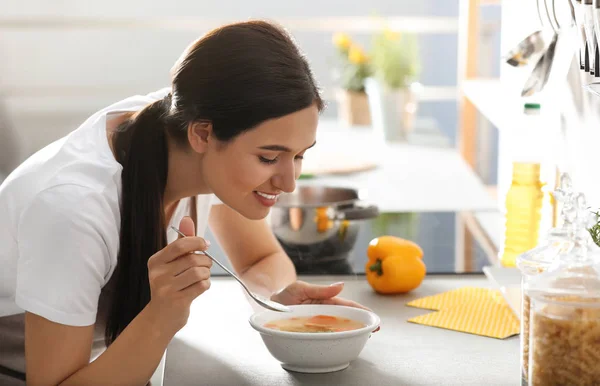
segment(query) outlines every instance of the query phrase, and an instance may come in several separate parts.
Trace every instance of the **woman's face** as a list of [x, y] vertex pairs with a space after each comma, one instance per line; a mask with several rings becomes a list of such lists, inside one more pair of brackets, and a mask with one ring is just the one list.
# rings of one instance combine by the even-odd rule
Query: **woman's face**
[[316, 106], [312, 106], [282, 117], [266, 121], [255, 128], [243, 133], [226, 144], [221, 143], [212, 136], [210, 137], [207, 150], [203, 157], [202, 173], [204, 181], [221, 201], [249, 219], [261, 219], [267, 216], [270, 207], [276, 203], [278, 195], [284, 192], [292, 192], [295, 188], [295, 181], [301, 175], [302, 158], [307, 150], [315, 144], [319, 113]]

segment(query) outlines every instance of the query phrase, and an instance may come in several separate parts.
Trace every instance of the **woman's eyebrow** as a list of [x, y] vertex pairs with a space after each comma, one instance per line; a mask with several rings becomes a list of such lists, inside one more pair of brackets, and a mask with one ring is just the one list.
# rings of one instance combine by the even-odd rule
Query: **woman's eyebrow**
[[[273, 144], [275, 145], [270, 145], [260, 146], [259, 148], [264, 150], [279, 151], [287, 152], [291, 152], [291, 149], [285, 146], [281, 145]], [[314, 143], [307, 148], [306, 149], [306, 150], [316, 145], [316, 140]]]

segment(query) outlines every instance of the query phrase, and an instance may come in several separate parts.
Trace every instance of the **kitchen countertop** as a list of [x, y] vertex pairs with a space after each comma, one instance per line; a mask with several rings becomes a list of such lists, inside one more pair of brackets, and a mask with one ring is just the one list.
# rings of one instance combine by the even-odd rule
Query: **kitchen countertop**
[[408, 301], [464, 286], [491, 287], [483, 275], [432, 275], [427, 277], [421, 286], [408, 295], [384, 296], [374, 293], [363, 276], [300, 276], [301, 280], [319, 284], [328, 284], [338, 281], [346, 281], [342, 296], [355, 300], [373, 309], [381, 318], [381, 331], [372, 335], [358, 359], [345, 370], [327, 374], [303, 374], [284, 371], [266, 349], [258, 333], [249, 326], [248, 319], [253, 310], [241, 288], [232, 278], [213, 278], [211, 289], [194, 301], [188, 323], [175, 337], [167, 349], [164, 385], [215, 385], [375, 385], [379, 386], [424, 385], [495, 385], [502, 386], [519, 384], [519, 336], [501, 340], [409, 323], [407, 319], [430, 311], [404, 306]]

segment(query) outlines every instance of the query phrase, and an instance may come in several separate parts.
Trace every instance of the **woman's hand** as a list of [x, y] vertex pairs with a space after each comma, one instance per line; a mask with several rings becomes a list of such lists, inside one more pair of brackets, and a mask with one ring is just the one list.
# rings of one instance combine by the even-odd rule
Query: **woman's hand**
[[212, 260], [206, 256], [191, 253], [195, 251], [205, 251], [209, 245], [203, 238], [195, 237], [194, 224], [190, 217], [184, 217], [181, 222], [179, 228], [187, 237], [182, 237], [165, 247], [150, 258], [148, 262], [148, 271], [151, 293], [151, 298], [148, 308], [152, 309], [153, 313], [164, 328], [175, 333], [187, 323], [191, 304], [194, 299], [210, 288], [210, 269], [212, 265]]
[[[335, 283], [328, 286], [310, 284], [302, 281], [297, 281], [271, 296], [271, 300], [275, 301], [281, 304], [287, 305], [306, 304], [328, 304], [346, 306], [360, 308], [370, 311], [370, 309], [356, 302], [338, 297], [336, 296], [343, 290], [344, 282]], [[373, 332], [379, 331], [381, 327], [377, 327]]]
[[271, 300], [278, 302], [285, 305], [308, 304], [330, 304], [354, 307], [365, 309], [370, 311], [370, 309], [356, 302], [338, 297], [337, 296], [342, 290], [344, 286], [344, 282], [335, 283], [328, 286], [310, 284], [302, 281], [296, 281], [271, 297]]

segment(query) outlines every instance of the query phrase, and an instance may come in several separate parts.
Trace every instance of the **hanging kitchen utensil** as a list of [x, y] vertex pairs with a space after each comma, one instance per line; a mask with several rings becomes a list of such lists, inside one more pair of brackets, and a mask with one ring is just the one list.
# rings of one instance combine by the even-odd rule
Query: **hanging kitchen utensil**
[[504, 57], [507, 64], [516, 67], [520, 67], [528, 65], [530, 60], [545, 49], [546, 45], [544, 38], [544, 34], [542, 30], [538, 30], [527, 37], [522, 41]]
[[589, 71], [591, 75], [595, 74], [596, 60], [597, 41], [595, 37], [596, 35], [594, 29], [594, 11], [593, 0], [582, 0], [583, 14], [584, 27], [586, 36], [586, 41], [588, 49], [589, 63]]
[[593, 0], [592, 5], [593, 15], [592, 15], [594, 26], [594, 31], [596, 35], [596, 37], [600, 36], [600, 0]]
[[[595, 36], [597, 45], [597, 39], [600, 34], [600, 0], [593, 0], [592, 7], [592, 16]], [[585, 86], [585, 89], [597, 96], [600, 96], [600, 81], [598, 82], [593, 82]], [[596, 69], [600, 70], [600, 64], [597, 60], [596, 65]], [[595, 72], [595, 77], [600, 77], [600, 71]], [[598, 56], [600, 53], [597, 49], [596, 52], [596, 59], [600, 59]]]
[[589, 72], [589, 62], [588, 55], [587, 42], [584, 24], [584, 9], [582, 4], [582, 0], [570, 0], [570, 5], [574, 14], [575, 21], [580, 38], [579, 43], [579, 50], [580, 48], [579, 57], [580, 69]]
[[[510, 65], [516, 67], [526, 66], [534, 57], [541, 53], [546, 49], [548, 40], [544, 38], [544, 30], [537, 30], [524, 39], [503, 58]], [[538, 15], [542, 28], [545, 26], [539, 8], [539, 0], [536, 0], [536, 7]]]
[[547, 81], [554, 57], [558, 34], [555, 34], [547, 50], [535, 66], [522, 91], [521, 96], [526, 97], [531, 96], [537, 92], [541, 91]]
[[577, 25], [576, 18], [574, 3], [577, 0], [569, 0], [569, 4], [571, 15], [572, 25]]
[[596, 48], [595, 52], [594, 67], [594, 71], [593, 73], [596, 78], [600, 77], [600, 55], [598, 41], [598, 36], [595, 31], [594, 38], [595, 43], [594, 47]]
[[[521, 94], [522, 97], [530, 96], [543, 89], [548, 80], [554, 58], [555, 51], [558, 38], [558, 34], [560, 29], [560, 25], [553, 11], [554, 20], [557, 26], [555, 27], [552, 21], [546, 0], [544, 0], [544, 5], [549, 22], [554, 32], [553, 37], [546, 51], [538, 61], [530, 76], [526, 82]], [[552, 3], [553, 10], [554, 10], [555, 5], [553, 0]]]
[[[548, 76], [552, 67], [552, 63], [554, 60], [554, 54], [556, 50], [556, 43], [558, 39], [558, 31], [560, 26], [555, 18], [558, 27], [554, 27], [550, 14], [546, 0], [544, 0], [544, 7], [546, 10], [546, 15], [554, 33], [547, 50], [537, 62], [525, 84], [521, 93], [522, 97], [530, 96], [538, 92], [542, 91], [548, 80]], [[554, 0], [551, 2], [554, 8]]]

